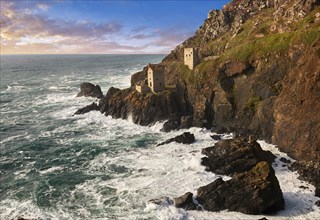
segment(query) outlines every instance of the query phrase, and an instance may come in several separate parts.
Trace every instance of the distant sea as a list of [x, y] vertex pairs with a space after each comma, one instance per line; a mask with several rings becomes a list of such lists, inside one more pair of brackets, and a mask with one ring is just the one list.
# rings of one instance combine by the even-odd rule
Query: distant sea
[[[166, 133], [159, 132], [163, 122], [150, 126], [144, 127], [133, 124], [130, 118], [124, 120], [107, 117], [97, 112], [73, 116], [76, 110], [97, 100], [93, 98], [84, 97], [76, 98], [81, 82], [88, 82], [99, 84], [105, 94], [111, 86], [122, 88], [130, 87], [130, 78], [133, 73], [139, 71], [149, 63], [159, 63], [165, 55], [3, 55], [1, 59], [0, 98], [0, 220], [23, 218], [30, 219], [257, 219], [265, 215], [253, 216], [226, 211], [215, 213], [191, 211], [187, 212], [169, 205], [155, 205], [147, 201], [164, 196], [177, 197], [189, 191], [196, 193], [196, 189], [213, 181], [220, 176], [206, 172], [200, 164], [202, 148], [211, 146], [216, 142], [210, 138], [211, 132], [200, 128], [190, 128], [189, 131], [195, 134], [197, 140], [195, 144], [187, 145], [172, 143], [157, 148], [155, 144], [182, 133], [182, 131]], [[313, 204], [317, 199], [312, 195], [314, 187], [297, 179], [297, 174], [289, 172], [277, 158], [275, 167], [287, 205], [285, 211], [279, 212], [277, 217], [267, 216], [268, 219], [316, 219], [320, 212]], [[279, 157], [288, 157], [274, 146], [261, 141], [262, 147], [272, 151]], [[226, 134], [223, 138], [230, 138], [232, 134]], [[300, 184], [309, 188], [307, 189], [299, 188]], [[222, 177], [226, 180], [230, 177]]]

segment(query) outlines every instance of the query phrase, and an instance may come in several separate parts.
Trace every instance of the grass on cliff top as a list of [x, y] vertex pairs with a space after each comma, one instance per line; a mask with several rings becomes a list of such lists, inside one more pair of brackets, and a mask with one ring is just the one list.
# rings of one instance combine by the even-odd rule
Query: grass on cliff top
[[[308, 46], [312, 46], [316, 42], [320, 40], [320, 24], [313, 23], [316, 13], [320, 12], [320, 8], [317, 8], [306, 17], [300, 21], [291, 25], [292, 31], [281, 33], [270, 33], [270, 28], [272, 24], [272, 11], [269, 9], [263, 12], [252, 19], [250, 19], [242, 26], [242, 30], [235, 36], [230, 36], [229, 33], [221, 37], [220, 45], [228, 45], [228, 46], [221, 55], [222, 60], [233, 59], [241, 61], [247, 61], [253, 58], [264, 56], [274, 53], [282, 54], [288, 50], [292, 45], [299, 44], [304, 44]], [[209, 49], [219, 51], [220, 47], [215, 47], [218, 41], [209, 42]]]
[[[273, 9], [269, 9], [263, 10], [253, 18], [246, 21], [236, 35], [232, 36], [232, 33], [227, 33], [220, 37], [208, 43], [201, 48], [208, 56], [215, 55], [220, 55], [218, 59], [201, 62], [193, 71], [189, 70], [186, 66], [183, 65], [178, 68], [182, 68], [184, 78], [191, 83], [196, 84], [202, 84], [206, 82], [211, 75], [220, 65], [228, 60], [238, 60], [242, 62], [246, 62], [263, 57], [267, 57], [273, 54], [281, 55], [285, 55], [292, 46], [303, 44], [307, 46], [313, 46], [315, 43], [320, 41], [320, 23], [313, 22], [315, 18], [315, 14], [320, 12], [320, 8], [317, 8], [306, 17], [298, 22], [291, 24], [291, 31], [282, 33], [271, 33], [270, 28], [273, 22]], [[320, 58], [320, 51], [318, 51], [319, 55]]]

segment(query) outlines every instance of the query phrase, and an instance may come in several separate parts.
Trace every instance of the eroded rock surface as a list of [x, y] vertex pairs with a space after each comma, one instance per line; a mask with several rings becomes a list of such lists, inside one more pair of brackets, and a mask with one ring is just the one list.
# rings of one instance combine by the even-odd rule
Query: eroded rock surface
[[193, 134], [189, 132], [184, 132], [184, 133], [175, 137], [158, 144], [157, 146], [159, 146], [167, 144], [173, 142], [181, 143], [186, 144], [190, 144], [196, 141], [195, 140], [194, 134]]
[[97, 98], [101, 99], [103, 96], [103, 94], [99, 85], [95, 85], [91, 83], [85, 82], [83, 83], [82, 83], [80, 87], [80, 91], [77, 95], [77, 97], [86, 96], [94, 97]]
[[247, 171], [256, 165], [258, 162], [265, 161], [271, 164], [276, 157], [269, 151], [264, 151], [260, 146], [255, 140], [249, 141], [244, 138], [238, 138], [234, 139], [221, 140], [213, 146], [206, 148], [202, 150], [202, 154], [207, 156], [202, 158], [202, 165], [206, 166], [206, 170], [213, 172], [217, 174], [228, 175], [233, 175], [242, 172]]
[[248, 214], [272, 213], [284, 209], [284, 202], [283, 195], [273, 169], [267, 162], [260, 162], [249, 171], [235, 175], [231, 180], [224, 181], [220, 178], [213, 182], [205, 186], [201, 187], [197, 190], [197, 201], [203, 206], [205, 210], [212, 211], [219, 211], [223, 210], [236, 211]]

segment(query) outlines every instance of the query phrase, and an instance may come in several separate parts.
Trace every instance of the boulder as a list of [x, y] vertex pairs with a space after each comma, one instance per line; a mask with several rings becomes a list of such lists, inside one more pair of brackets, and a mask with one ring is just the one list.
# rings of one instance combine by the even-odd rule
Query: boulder
[[297, 171], [300, 176], [299, 177], [299, 178], [308, 182], [315, 186], [315, 196], [320, 197], [320, 177], [319, 179], [320, 171], [320, 162], [312, 161], [295, 161], [289, 168], [293, 171]]
[[183, 208], [187, 210], [192, 210], [196, 209], [198, 205], [193, 202], [193, 194], [190, 192], [188, 192], [183, 195], [179, 197], [175, 198], [173, 198], [174, 202], [174, 205], [178, 208]]
[[214, 140], [221, 140], [221, 135], [211, 135], [210, 137]]
[[206, 157], [203, 157], [201, 161], [202, 165], [206, 166], [206, 170], [213, 172], [217, 174], [228, 175], [234, 175], [234, 174], [250, 170], [253, 167], [260, 161], [265, 161], [271, 164], [276, 157], [269, 151], [264, 151], [256, 141], [254, 140], [249, 141], [244, 138], [239, 138], [222, 140], [215, 144], [215, 146], [209, 147], [202, 150], [202, 154], [206, 155]]
[[77, 110], [74, 114], [75, 115], [79, 114], [83, 114], [87, 113], [91, 111], [99, 111], [99, 107], [94, 101], [93, 103]]
[[167, 144], [173, 142], [181, 143], [186, 144], [190, 144], [195, 142], [195, 139], [194, 134], [193, 134], [189, 132], [184, 132], [184, 133], [180, 135], [170, 139], [158, 144], [157, 146], [159, 146]]
[[180, 120], [176, 119], [171, 119], [167, 121], [166, 121], [163, 126], [163, 127], [160, 131], [166, 132], [170, 132], [170, 131], [179, 129], [180, 127]]
[[231, 180], [225, 181], [220, 178], [213, 182], [205, 186], [201, 187], [197, 190], [197, 200], [203, 207], [206, 211], [218, 211], [225, 210], [243, 212], [241, 213], [250, 214], [273, 213], [284, 209], [284, 202], [283, 195], [273, 169], [267, 162], [260, 162], [250, 170], [246, 172], [235, 175]]
[[100, 99], [103, 98], [103, 94], [99, 85], [95, 85], [91, 83], [85, 82], [83, 83], [82, 83], [80, 87], [80, 91], [77, 95], [77, 97], [86, 96], [86, 97], [88, 96], [98, 98]]

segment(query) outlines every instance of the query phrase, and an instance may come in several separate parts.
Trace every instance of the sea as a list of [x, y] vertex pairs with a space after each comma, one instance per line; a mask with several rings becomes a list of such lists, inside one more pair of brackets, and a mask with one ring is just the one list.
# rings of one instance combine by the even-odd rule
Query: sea
[[[320, 215], [320, 208], [314, 204], [319, 198], [314, 197], [314, 187], [306, 182], [299, 180], [297, 172], [291, 172], [279, 159], [283, 157], [294, 161], [276, 147], [263, 141], [259, 141], [263, 149], [272, 151], [277, 157], [273, 165], [285, 198], [286, 208], [274, 215], [247, 215], [235, 212], [224, 211], [218, 212], [196, 211], [186, 211], [165, 203], [158, 205], [154, 204], [149, 200], [166, 197], [177, 197], [189, 191], [195, 193], [198, 188], [211, 182], [221, 176], [207, 172], [201, 164], [201, 149], [213, 145], [217, 142], [211, 138], [212, 132], [203, 128], [193, 128], [167, 133], [160, 132], [163, 121], [150, 126], [141, 126], [134, 124], [130, 118], [126, 120], [118, 119], [103, 115], [97, 111], [82, 115], [74, 115], [76, 110], [98, 100], [88, 97], [76, 97], [82, 82], [89, 82], [100, 85], [104, 95], [111, 86], [123, 89], [130, 86], [130, 77], [149, 63], [159, 63], [165, 55], [1, 55], [0, 112], [0, 220], [24, 218], [29, 219], [142, 219], [215, 219], [256, 219], [264, 217], [268, 219], [318, 219]], [[157, 143], [178, 135], [185, 131], [195, 134], [196, 142], [189, 145], [172, 143], [156, 147]], [[223, 138], [231, 138], [233, 134], [224, 134]], [[231, 178], [227, 176], [222, 176], [225, 181]]]

